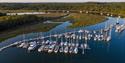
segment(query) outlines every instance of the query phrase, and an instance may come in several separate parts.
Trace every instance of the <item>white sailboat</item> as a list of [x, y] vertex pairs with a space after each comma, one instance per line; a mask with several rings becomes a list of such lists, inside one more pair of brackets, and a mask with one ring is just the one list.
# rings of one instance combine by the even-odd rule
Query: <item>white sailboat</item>
[[110, 29], [109, 34], [106, 40], [106, 41], [110, 41], [111, 39], [111, 33], [112, 29]]
[[86, 40], [84, 44], [83, 43], [84, 49], [90, 49], [89, 45], [88, 44]]
[[50, 45], [48, 51], [48, 53], [52, 53], [55, 46], [56, 45]]
[[64, 49], [64, 46], [63, 37], [62, 35], [61, 40], [59, 52], [62, 53]]
[[32, 42], [30, 42], [30, 46], [28, 48], [29, 52], [31, 50], [34, 50], [35, 49], [37, 45], [36, 41]]
[[67, 45], [64, 50], [64, 53], [68, 53], [68, 51], [69, 47]]
[[56, 41], [56, 46], [55, 44], [54, 52], [57, 53], [59, 49], [58, 40], [58, 36], [57, 34]]
[[78, 47], [75, 47], [74, 49], [74, 53], [77, 54], [78, 52]]
[[66, 37], [66, 42], [64, 44], [64, 53], [68, 53], [68, 48], [69, 50], [67, 39]]
[[119, 20], [120, 16], [118, 16], [116, 24], [119, 24]]
[[80, 45], [82, 50], [82, 54], [85, 54], [84, 49], [84, 47], [82, 43], [81, 45]]
[[38, 52], [44, 51], [43, 50], [45, 46], [46, 45], [42, 45], [40, 46], [42, 47], [38, 48]]

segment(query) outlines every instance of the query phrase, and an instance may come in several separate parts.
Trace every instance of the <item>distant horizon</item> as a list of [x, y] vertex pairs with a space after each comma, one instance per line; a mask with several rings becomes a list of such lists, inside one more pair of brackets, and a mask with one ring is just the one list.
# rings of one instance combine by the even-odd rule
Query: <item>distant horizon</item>
[[125, 2], [125, 0], [0, 0], [0, 3], [79, 3], [92, 2]]
[[125, 3], [125, 2], [93, 2], [89, 1], [91, 2], [0, 2], [1, 3]]

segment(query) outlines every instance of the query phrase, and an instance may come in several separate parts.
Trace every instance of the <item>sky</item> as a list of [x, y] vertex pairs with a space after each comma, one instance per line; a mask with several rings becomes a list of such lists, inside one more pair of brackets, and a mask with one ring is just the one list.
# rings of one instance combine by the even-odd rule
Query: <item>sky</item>
[[0, 0], [0, 2], [125, 2], [125, 0]]

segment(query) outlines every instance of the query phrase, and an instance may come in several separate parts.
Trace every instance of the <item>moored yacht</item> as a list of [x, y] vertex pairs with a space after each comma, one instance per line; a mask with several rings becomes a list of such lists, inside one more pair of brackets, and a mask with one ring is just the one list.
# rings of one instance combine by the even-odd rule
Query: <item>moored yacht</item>
[[39, 52], [43, 51], [44, 47], [44, 45], [40, 45], [42, 46], [39, 48], [38, 47], [38, 52]]
[[73, 46], [72, 46], [70, 47], [69, 48], [69, 53], [73, 53]]
[[82, 54], [86, 53], [84, 51], [84, 47], [82, 43], [81, 45], [80, 45], [82, 50]]
[[37, 46], [37, 44], [35, 40], [34, 42], [30, 42], [30, 46], [28, 48], [29, 52], [31, 50], [34, 50]]
[[62, 52], [64, 52], [64, 47], [62, 45], [59, 50], [60, 54]]
[[78, 53], [78, 47], [75, 47], [73, 52], [76, 54]]
[[23, 46], [23, 48], [28, 48], [29, 47], [29, 43], [25, 43]]
[[84, 49], [90, 49], [89, 45], [86, 43], [83, 44]]
[[52, 53], [54, 49], [55, 45], [56, 44], [53, 44], [49, 46], [48, 53]]
[[56, 54], [59, 50], [59, 45], [56, 45], [54, 49], [54, 51]]
[[64, 51], [64, 53], [68, 53], [68, 51], [69, 47], [67, 46], [65, 46]]
[[21, 43], [18, 47], [22, 47], [26, 44], [25, 43], [26, 42]]

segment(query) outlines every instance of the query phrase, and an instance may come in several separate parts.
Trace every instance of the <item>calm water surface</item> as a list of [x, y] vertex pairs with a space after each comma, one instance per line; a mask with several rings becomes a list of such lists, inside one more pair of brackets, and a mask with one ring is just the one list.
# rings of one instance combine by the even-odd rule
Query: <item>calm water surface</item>
[[[109, 42], [100, 42], [91, 40], [89, 41], [88, 42], [91, 49], [90, 50], [86, 50], [84, 55], [82, 54], [67, 54], [59, 53], [57, 54], [53, 53], [49, 54], [44, 52], [45, 53], [41, 53], [37, 52], [37, 50], [30, 52], [27, 51], [27, 49], [18, 48], [14, 47], [9, 48], [1, 52], [0, 53], [0, 63], [125, 63], [125, 31], [121, 32], [123, 33], [118, 33], [114, 32], [114, 28], [112, 31], [112, 40]], [[84, 27], [76, 28], [75, 30], [83, 29], [92, 30], [98, 30], [105, 27], [106, 24], [108, 26], [110, 24], [116, 23], [116, 18], [109, 17], [109, 20], [106, 21], [95, 25]], [[41, 32], [42, 34], [47, 35], [51, 32], [53, 34], [54, 34], [56, 30], [57, 33], [62, 33], [68, 31], [66, 32], [70, 31], [74, 31], [71, 29], [70, 29], [65, 28], [71, 24], [72, 23], [66, 22], [58, 26], [47, 32]], [[16, 41], [22, 40], [22, 35], [19, 35], [19, 36], [11, 38], [2, 42], [1, 44], [0, 42], [0, 47], [2, 47], [6, 45], [10, 44]], [[31, 38], [37, 37], [38, 35], [38, 33], [28, 33], [30, 34], [26, 34], [26, 39]], [[120, 23], [124, 23], [125, 19], [119, 19]]]

